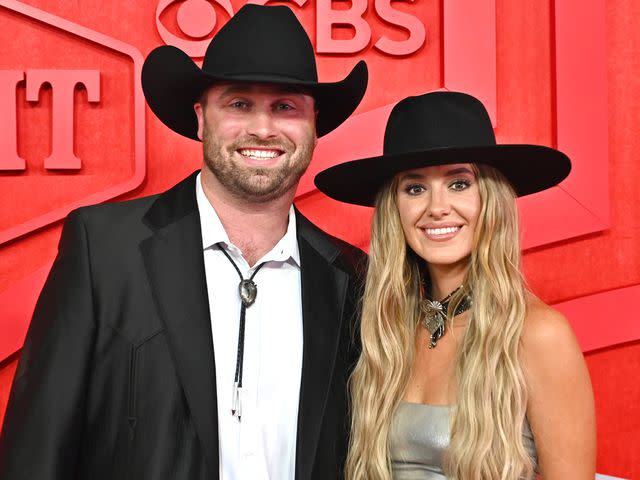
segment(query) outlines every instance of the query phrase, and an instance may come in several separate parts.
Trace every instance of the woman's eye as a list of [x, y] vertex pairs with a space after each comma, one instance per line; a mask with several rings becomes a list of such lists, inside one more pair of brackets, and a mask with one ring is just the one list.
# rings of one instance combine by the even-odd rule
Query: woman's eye
[[464, 190], [470, 186], [471, 182], [467, 180], [457, 180], [453, 182], [452, 182], [450, 186], [450, 188], [451, 188], [456, 191], [460, 191]]
[[412, 184], [405, 187], [405, 192], [410, 195], [418, 195], [424, 191], [425, 190], [423, 186], [415, 184]]

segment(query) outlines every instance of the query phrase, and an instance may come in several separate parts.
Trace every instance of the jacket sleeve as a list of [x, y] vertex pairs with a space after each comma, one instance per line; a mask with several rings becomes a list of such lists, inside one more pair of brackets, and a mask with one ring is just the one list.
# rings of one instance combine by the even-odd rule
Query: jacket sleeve
[[86, 229], [81, 210], [70, 214], [63, 228], [57, 256], [38, 300], [21, 354], [7, 408], [2, 432], [0, 436], [0, 480], [32, 479], [68, 480], [75, 477], [84, 426], [86, 393], [94, 341], [95, 326], [90, 259]]

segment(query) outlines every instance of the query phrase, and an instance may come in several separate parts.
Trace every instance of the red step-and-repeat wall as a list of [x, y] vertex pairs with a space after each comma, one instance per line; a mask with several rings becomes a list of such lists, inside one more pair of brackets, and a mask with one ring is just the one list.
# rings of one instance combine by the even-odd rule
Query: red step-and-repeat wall
[[[586, 356], [596, 396], [598, 435], [598, 473], [624, 478], [640, 478], [640, 326], [636, 300], [640, 293], [640, 163], [640, 137], [636, 133], [640, 110], [640, 2], [633, 0], [540, 0], [533, 2], [505, 0], [295, 0], [271, 2], [290, 6], [303, 23], [315, 47], [321, 81], [342, 79], [359, 58], [368, 61], [370, 84], [361, 106], [343, 126], [320, 141], [311, 166], [300, 185], [296, 202], [301, 211], [326, 230], [366, 250], [371, 209], [338, 204], [316, 191], [311, 181], [316, 172], [331, 164], [381, 153], [384, 125], [392, 105], [405, 96], [441, 89], [466, 91], [482, 99], [490, 112], [499, 143], [537, 143], [560, 148], [571, 156], [574, 167], [570, 177], [557, 188], [518, 200], [523, 224], [524, 267], [531, 290], [569, 317]], [[211, 37], [246, 0], [84, 0], [78, 3], [59, 0], [0, 1], [0, 420], [5, 408], [20, 349], [34, 304], [56, 252], [62, 219], [75, 206], [127, 199], [162, 191], [200, 167], [201, 145], [172, 133], [155, 118], [144, 103], [139, 80], [143, 59], [156, 45], [176, 45], [198, 61]]]

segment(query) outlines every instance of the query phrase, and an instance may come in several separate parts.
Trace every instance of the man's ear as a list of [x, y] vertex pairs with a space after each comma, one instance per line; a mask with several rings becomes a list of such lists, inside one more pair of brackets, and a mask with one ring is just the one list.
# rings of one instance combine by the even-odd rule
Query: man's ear
[[203, 139], [204, 121], [205, 123], [204, 116], [204, 106], [200, 102], [194, 103], [194, 109], [197, 119], [198, 125], [197, 136], [201, 142]]

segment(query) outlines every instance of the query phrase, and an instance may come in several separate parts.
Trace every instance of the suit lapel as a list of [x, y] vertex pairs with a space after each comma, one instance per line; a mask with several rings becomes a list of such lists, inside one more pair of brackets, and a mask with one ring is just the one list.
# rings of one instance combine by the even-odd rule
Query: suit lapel
[[331, 264], [339, 252], [297, 211], [298, 222], [298, 239], [301, 262], [301, 274], [304, 342], [301, 387], [298, 420], [296, 463], [296, 480], [306, 480], [311, 478], [328, 392], [334, 369], [342, 324], [343, 312], [349, 280], [348, 275]]
[[150, 283], [161, 318], [165, 325], [177, 370], [210, 473], [210, 478], [218, 478], [218, 449], [217, 408], [215, 384], [215, 372], [212, 337], [203, 255], [200, 221], [195, 194], [195, 174], [158, 198], [144, 219], [155, 231], [153, 236], [141, 243], [141, 249]]

